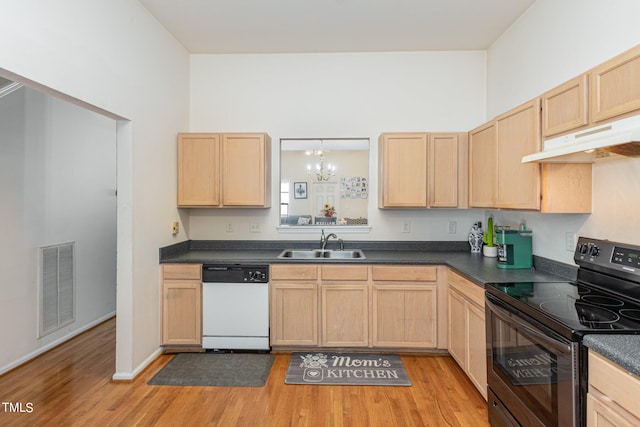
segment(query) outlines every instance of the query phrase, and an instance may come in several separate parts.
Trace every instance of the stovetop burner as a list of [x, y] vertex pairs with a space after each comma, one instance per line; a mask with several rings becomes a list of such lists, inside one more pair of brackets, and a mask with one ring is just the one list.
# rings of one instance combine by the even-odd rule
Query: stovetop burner
[[624, 317], [633, 320], [640, 321], [640, 309], [622, 309], [621, 311], [620, 309], [620, 314]]
[[590, 331], [636, 329], [640, 332], [640, 304], [634, 302], [615, 295], [606, 295], [604, 291], [585, 284], [578, 284], [571, 282], [555, 282], [545, 283], [527, 282], [523, 283], [494, 284], [490, 285], [533, 310], [539, 311], [561, 323], [575, 331], [586, 333]]
[[625, 245], [603, 240], [588, 239], [581, 237], [576, 248], [574, 259], [579, 266], [577, 281], [571, 282], [535, 282], [488, 284], [486, 288], [488, 292], [505, 301], [561, 334], [573, 339], [588, 333], [640, 333], [640, 246]]

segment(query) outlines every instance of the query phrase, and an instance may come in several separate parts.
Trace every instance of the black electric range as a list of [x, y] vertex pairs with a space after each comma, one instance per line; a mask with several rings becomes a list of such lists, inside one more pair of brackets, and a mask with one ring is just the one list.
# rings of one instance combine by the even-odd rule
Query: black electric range
[[581, 237], [576, 248], [574, 259], [579, 266], [577, 281], [550, 282], [491, 283], [486, 286], [487, 292], [504, 300], [541, 323], [573, 341], [579, 340], [587, 333], [640, 333], [640, 247], [612, 242]]
[[586, 397], [588, 386], [588, 352], [582, 342], [585, 334], [640, 334], [640, 246], [580, 237], [574, 255], [574, 260], [579, 267], [576, 281], [501, 283], [486, 284], [487, 365], [489, 408], [489, 419], [492, 426], [520, 425], [553, 427], [568, 426], [580, 427], [586, 425]]

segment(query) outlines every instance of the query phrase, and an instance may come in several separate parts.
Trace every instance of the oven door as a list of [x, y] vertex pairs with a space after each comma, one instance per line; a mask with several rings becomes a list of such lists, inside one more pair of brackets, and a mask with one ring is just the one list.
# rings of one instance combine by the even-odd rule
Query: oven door
[[489, 420], [493, 426], [509, 425], [544, 426], [578, 426], [580, 421], [579, 398], [578, 343], [573, 343], [550, 330], [487, 292], [486, 299], [488, 357], [488, 385], [491, 398], [489, 402]]

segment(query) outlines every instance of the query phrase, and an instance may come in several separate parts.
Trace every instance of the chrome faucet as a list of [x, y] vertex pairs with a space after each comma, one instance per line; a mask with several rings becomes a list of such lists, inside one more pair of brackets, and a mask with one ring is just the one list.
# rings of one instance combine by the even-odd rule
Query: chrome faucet
[[332, 237], [337, 239], [338, 238], [336, 234], [332, 233], [328, 235], [325, 238], [324, 230], [321, 230], [320, 247], [321, 250], [324, 251], [328, 242], [328, 240]]

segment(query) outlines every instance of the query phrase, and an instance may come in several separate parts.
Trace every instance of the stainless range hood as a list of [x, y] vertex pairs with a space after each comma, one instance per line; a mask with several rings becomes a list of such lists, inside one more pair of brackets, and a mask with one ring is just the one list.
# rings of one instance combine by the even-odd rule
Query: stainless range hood
[[596, 127], [544, 141], [544, 147], [542, 151], [522, 157], [522, 163], [541, 162], [576, 163], [593, 162], [596, 158], [609, 156], [610, 154], [634, 157], [640, 157], [640, 115], [637, 115]]

